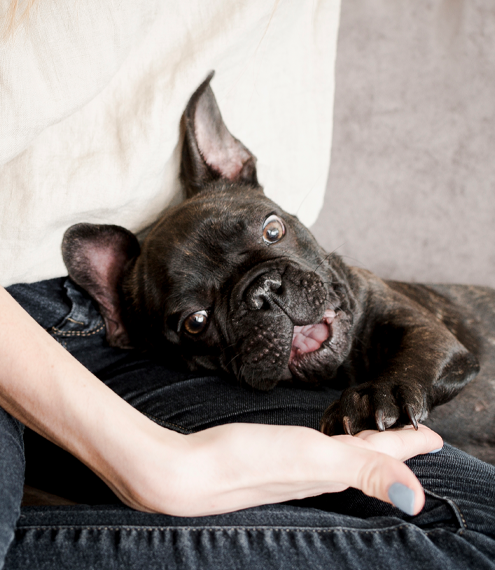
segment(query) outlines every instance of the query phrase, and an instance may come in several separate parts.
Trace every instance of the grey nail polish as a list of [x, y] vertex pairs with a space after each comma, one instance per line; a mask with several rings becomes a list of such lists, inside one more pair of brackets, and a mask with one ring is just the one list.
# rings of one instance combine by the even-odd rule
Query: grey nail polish
[[429, 452], [430, 454], [437, 453], [443, 449], [444, 448], [439, 448], [434, 450], [433, 450]]
[[393, 484], [389, 487], [388, 494], [389, 498], [393, 504], [407, 514], [411, 516], [413, 515], [415, 496], [413, 490], [398, 482]]

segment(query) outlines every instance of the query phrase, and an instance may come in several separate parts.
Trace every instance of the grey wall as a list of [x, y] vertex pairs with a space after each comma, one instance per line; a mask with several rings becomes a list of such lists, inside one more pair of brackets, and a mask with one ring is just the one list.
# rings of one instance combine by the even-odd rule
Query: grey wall
[[495, 286], [495, 2], [491, 0], [343, 0], [337, 57], [335, 115], [332, 161], [323, 211], [312, 229], [319, 240], [328, 250], [336, 249], [350, 263], [365, 267], [384, 277], [411, 281], [476, 283]]

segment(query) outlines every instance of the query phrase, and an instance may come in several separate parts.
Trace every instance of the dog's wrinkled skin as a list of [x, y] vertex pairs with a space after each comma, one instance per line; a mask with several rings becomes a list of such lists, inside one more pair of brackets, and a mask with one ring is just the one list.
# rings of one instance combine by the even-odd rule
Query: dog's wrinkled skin
[[[175, 345], [191, 368], [223, 369], [257, 389], [270, 390], [283, 380], [348, 385], [340, 400], [327, 408], [321, 423], [323, 433], [355, 433], [366, 428], [383, 428], [424, 421], [434, 407], [451, 400], [479, 373], [479, 361], [487, 361], [487, 338], [494, 338], [494, 293], [489, 289], [447, 286], [443, 288], [383, 281], [366, 270], [346, 266], [336, 254], [326, 254], [302, 224], [266, 197], [257, 180], [255, 158], [225, 127], [210, 86], [211, 74], [191, 98], [183, 117], [182, 177], [188, 199], [167, 211], [151, 230], [141, 248], [131, 232], [116, 226], [79, 224], [70, 228], [64, 237], [63, 254], [70, 276], [96, 299], [105, 320], [109, 344], [120, 347], [144, 346], [159, 350], [166, 344]], [[472, 424], [478, 402], [476, 395], [455, 413]], [[482, 421], [493, 420], [493, 394], [485, 392], [481, 398], [486, 404]], [[493, 429], [472, 445], [491, 449]], [[440, 428], [453, 420], [450, 414], [444, 415], [434, 427]], [[454, 423], [449, 429], [460, 434], [464, 428]]]

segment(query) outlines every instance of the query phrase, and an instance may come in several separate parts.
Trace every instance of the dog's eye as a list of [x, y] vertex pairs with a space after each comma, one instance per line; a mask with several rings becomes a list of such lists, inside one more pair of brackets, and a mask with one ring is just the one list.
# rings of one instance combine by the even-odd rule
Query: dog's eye
[[263, 227], [263, 240], [268, 244], [273, 244], [281, 240], [285, 234], [285, 226], [283, 222], [279, 217], [275, 215], [270, 215], [265, 221]]
[[208, 318], [207, 310], [202, 310], [194, 313], [188, 316], [184, 321], [184, 327], [187, 332], [194, 335], [198, 334], [204, 330], [206, 326]]

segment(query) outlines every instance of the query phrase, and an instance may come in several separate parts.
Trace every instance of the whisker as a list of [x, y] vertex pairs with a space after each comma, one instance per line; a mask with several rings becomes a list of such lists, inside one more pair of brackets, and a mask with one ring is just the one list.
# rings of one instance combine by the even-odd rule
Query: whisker
[[[228, 367], [234, 360], [240, 356], [240, 354], [238, 353], [236, 354], [232, 357], [232, 358], [227, 364]], [[245, 365], [242, 365], [241, 368], [242, 370], [242, 367]]]
[[336, 253], [336, 251], [344, 245], [344, 243], [343, 243], [336, 248], [326, 256], [323, 259], [314, 270], [315, 273], [320, 267], [326, 261], [332, 256]]

